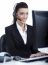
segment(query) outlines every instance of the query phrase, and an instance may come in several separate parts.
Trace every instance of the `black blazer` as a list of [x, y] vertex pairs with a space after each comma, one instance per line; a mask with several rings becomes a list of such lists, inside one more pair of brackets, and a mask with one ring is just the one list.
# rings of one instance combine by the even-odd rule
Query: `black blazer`
[[29, 57], [31, 55], [29, 54], [35, 53], [39, 52], [38, 51], [36, 47], [35, 40], [34, 28], [31, 26], [27, 25], [27, 41], [26, 45], [25, 45], [23, 40], [18, 30], [16, 25], [14, 24], [12, 25], [11, 25], [5, 28], [6, 38], [6, 51], [10, 53], [12, 56], [17, 56], [15, 55], [23, 57]]

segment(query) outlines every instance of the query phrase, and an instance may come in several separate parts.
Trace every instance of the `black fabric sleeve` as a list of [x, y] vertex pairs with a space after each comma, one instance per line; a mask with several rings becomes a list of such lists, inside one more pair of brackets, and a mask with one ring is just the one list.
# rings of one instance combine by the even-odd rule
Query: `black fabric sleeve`
[[11, 30], [10, 30], [6, 28], [5, 27], [6, 39], [6, 52], [8, 52], [12, 55], [15, 55], [15, 50], [16, 50], [13, 39], [12, 35]]
[[31, 39], [32, 37], [31, 42], [31, 53], [35, 53], [40, 52], [38, 49], [36, 42], [36, 38], [35, 27], [32, 28]]

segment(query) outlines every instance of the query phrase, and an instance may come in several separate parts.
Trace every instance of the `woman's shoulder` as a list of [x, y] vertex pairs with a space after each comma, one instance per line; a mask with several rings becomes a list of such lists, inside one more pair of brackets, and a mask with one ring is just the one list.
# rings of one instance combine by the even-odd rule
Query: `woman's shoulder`
[[12, 30], [12, 29], [14, 26], [14, 24], [12, 24], [10, 25], [6, 27], [5, 26], [5, 30]]
[[5, 31], [10, 31], [14, 28], [14, 24], [7, 26], [6, 28], [5, 26]]
[[28, 28], [33, 29], [33, 26], [29, 25], [27, 25]]
[[27, 25], [27, 26], [29, 30], [34, 32], [36, 29], [36, 27], [35, 26]]

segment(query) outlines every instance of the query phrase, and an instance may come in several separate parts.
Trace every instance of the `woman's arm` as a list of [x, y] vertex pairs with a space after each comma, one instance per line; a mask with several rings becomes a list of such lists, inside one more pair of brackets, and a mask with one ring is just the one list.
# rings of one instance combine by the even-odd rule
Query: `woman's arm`
[[15, 53], [16, 48], [15, 47], [12, 34], [11, 32], [13, 32], [7, 28], [5, 28], [6, 38], [6, 52], [8, 52], [12, 55], [16, 54]]

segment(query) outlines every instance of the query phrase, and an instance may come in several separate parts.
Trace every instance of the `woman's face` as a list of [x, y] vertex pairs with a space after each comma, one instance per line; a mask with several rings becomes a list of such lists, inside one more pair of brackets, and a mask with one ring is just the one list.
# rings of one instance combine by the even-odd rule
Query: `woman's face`
[[21, 8], [17, 11], [16, 15], [17, 17], [17, 21], [18, 19], [21, 23], [25, 23], [28, 17], [28, 8]]

